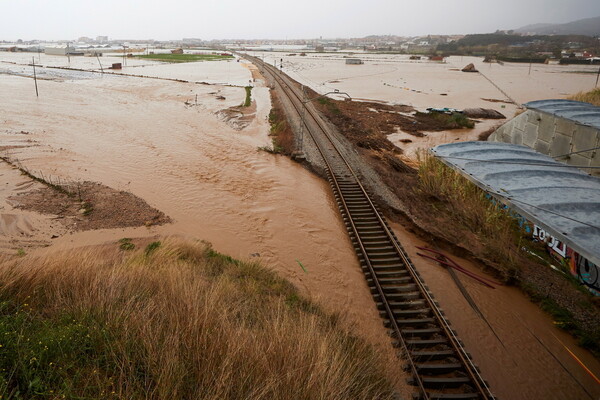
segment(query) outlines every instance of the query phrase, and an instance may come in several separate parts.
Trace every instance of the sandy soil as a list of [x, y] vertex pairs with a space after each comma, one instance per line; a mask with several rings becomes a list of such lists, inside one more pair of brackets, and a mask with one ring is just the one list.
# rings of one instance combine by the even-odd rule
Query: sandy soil
[[[425, 60], [410, 60], [408, 55], [355, 54], [364, 61], [364, 65], [345, 65], [344, 54], [310, 54], [305, 57], [289, 56], [285, 53], [249, 52], [264, 58], [266, 62], [279, 64], [282, 58], [285, 72], [299, 82], [322, 94], [336, 90], [347, 92], [353, 99], [377, 101], [408, 105], [422, 111], [429, 107], [448, 107], [460, 109], [478, 107], [495, 109], [511, 119], [518, 107], [510, 103], [510, 99], [520, 104], [530, 101], [551, 98], [563, 98], [583, 90], [591, 90], [595, 83], [595, 75], [587, 72], [597, 72], [597, 68], [587, 66], [533, 65], [529, 76], [529, 64], [506, 63], [504, 65], [483, 63], [482, 58], [453, 56], [446, 59], [444, 63]], [[404, 150], [404, 154], [414, 158], [418, 149], [455, 141], [477, 140], [479, 134], [502, 123], [492, 120], [479, 122], [474, 129], [466, 131], [447, 131], [427, 133], [422, 139], [414, 140], [401, 130], [389, 136], [391, 141]], [[482, 74], [464, 73], [459, 70], [471, 62]], [[411, 139], [411, 143], [403, 143], [405, 139]], [[488, 101], [483, 99], [502, 101]]]

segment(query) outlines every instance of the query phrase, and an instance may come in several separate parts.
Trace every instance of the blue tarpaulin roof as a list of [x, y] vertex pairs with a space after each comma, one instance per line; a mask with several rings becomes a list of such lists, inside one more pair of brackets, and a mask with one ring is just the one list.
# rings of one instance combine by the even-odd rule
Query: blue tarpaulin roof
[[526, 146], [496, 142], [483, 142], [464, 142], [440, 145], [431, 149], [432, 154], [458, 171], [477, 185], [503, 202], [530, 221], [542, 227], [557, 239], [566, 244], [593, 263], [600, 266], [600, 178], [591, 176], [574, 167], [561, 163]]

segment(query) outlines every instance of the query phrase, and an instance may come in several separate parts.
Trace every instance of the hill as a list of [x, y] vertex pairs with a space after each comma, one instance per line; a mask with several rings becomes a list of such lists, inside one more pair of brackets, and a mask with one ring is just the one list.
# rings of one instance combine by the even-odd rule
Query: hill
[[525, 26], [515, 30], [518, 33], [531, 33], [541, 35], [577, 35], [600, 36], [600, 16], [598, 17], [583, 19], [562, 24], [534, 24]]

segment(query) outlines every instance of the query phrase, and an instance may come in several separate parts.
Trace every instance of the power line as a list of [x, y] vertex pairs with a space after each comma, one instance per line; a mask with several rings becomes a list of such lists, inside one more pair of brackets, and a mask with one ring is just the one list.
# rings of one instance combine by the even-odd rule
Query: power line
[[596, 226], [564, 215], [535, 205], [528, 203], [524, 201], [518, 200], [502, 194], [498, 192], [493, 193], [498, 196], [514, 202], [523, 204], [545, 212], [550, 213], [555, 215], [572, 221], [590, 227], [600, 230], [600, 226]]
[[590, 149], [583, 150], [572, 152], [557, 156], [554, 156], [554, 158], [559, 158], [566, 157], [570, 155], [582, 153], [591, 151], [595, 150], [600, 149], [600, 145], [599, 147], [590, 148]]
[[481, 159], [460, 157], [448, 156], [436, 156], [445, 159], [455, 159], [469, 161], [475, 161], [487, 163], [511, 164], [518, 165], [526, 165], [547, 167], [556, 168], [569, 168], [592, 169], [600, 169], [600, 166], [584, 166], [570, 165], [561, 163], [553, 164], [546, 163], [526, 162], [511, 161], [495, 160], [485, 160]]

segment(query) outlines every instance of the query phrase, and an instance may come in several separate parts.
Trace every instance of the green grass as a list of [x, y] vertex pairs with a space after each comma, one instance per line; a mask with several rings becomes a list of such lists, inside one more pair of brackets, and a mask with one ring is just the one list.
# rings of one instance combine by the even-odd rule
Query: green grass
[[88, 216], [92, 213], [94, 209], [92, 204], [88, 201], [84, 201], [82, 205], [83, 214], [84, 216]]
[[432, 111], [428, 113], [422, 113], [418, 112], [416, 115], [420, 116], [421, 118], [432, 119], [437, 121], [441, 123], [447, 129], [453, 129], [468, 128], [470, 129], [474, 127], [474, 122], [461, 113], [455, 112], [451, 114], [442, 113], [442, 112]]
[[159, 241], [155, 241], [148, 244], [145, 249], [145, 255], [147, 256], [149, 255], [161, 246], [161, 242]]
[[209, 61], [216, 61], [232, 59], [234, 56], [225, 56], [218, 54], [152, 54], [148, 55], [143, 55], [135, 56], [144, 59], [176, 63], [186, 62]]
[[600, 106], [600, 88], [596, 88], [588, 92], [581, 92], [570, 97], [569, 98], [569, 99], [578, 101], [587, 102], [592, 104], [596, 106]]
[[133, 243], [131, 238], [123, 238], [118, 241], [119, 244], [119, 248], [122, 250], [131, 250], [135, 249], [135, 244]]
[[328, 111], [335, 115], [340, 115], [341, 113], [340, 109], [339, 108], [335, 102], [330, 99], [326, 97], [320, 97], [317, 101], [318, 101], [318, 103], [327, 107]]
[[246, 95], [245, 100], [243, 104], [243, 107], [249, 107], [251, 104], [252, 99], [251, 98], [252, 86], [246, 86], [245, 89]]

